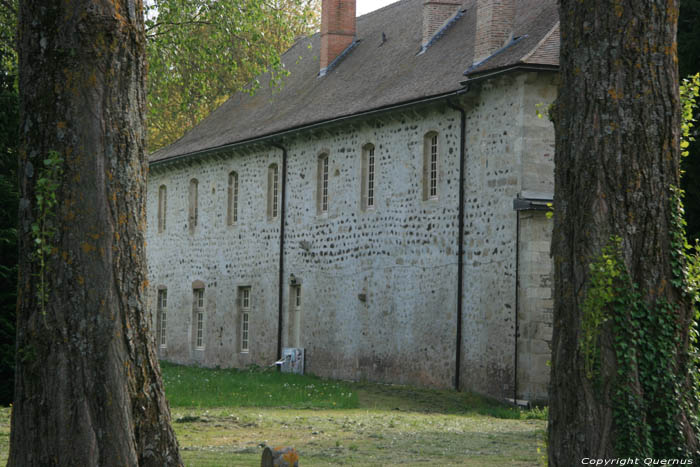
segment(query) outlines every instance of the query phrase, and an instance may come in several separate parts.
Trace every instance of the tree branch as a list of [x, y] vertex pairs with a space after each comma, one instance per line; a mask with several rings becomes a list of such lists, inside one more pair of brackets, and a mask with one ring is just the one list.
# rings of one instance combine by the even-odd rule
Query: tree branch
[[[146, 33], [160, 26], [172, 26], [195, 25], [212, 25], [213, 23], [206, 21], [186, 21], [184, 22], [160, 22], [153, 25], [146, 29]], [[0, 0], [0, 2], [4, 2], [4, 0]]]

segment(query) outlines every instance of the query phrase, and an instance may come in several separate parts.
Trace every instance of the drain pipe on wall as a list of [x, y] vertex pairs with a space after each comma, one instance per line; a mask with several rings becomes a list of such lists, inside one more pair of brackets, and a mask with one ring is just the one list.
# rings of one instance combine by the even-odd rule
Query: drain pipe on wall
[[459, 205], [458, 238], [458, 245], [457, 298], [456, 347], [455, 362], [455, 390], [460, 391], [460, 377], [462, 346], [462, 320], [463, 298], [463, 271], [464, 243], [465, 183], [465, 172], [466, 114], [465, 110], [461, 107], [448, 100], [447, 105], [460, 113], [460, 146], [459, 155], [460, 159], [459, 170]]
[[[285, 146], [277, 143], [271, 143], [271, 145], [282, 150], [282, 157], [281, 180], [280, 190], [281, 194], [280, 221], [279, 258], [278, 310], [277, 356], [277, 361], [281, 360], [282, 356], [283, 313], [284, 261], [284, 244], [285, 228], [286, 206], [286, 189], [287, 167], [287, 150]], [[278, 372], [281, 368], [281, 365], [277, 365]]]
[[518, 402], [517, 396], [518, 390], [518, 348], [519, 326], [519, 319], [518, 314], [519, 310], [520, 286], [520, 266], [519, 262], [520, 250], [520, 210], [516, 210], [516, 240], [515, 263], [515, 294], [514, 317], [514, 349], [513, 402], [516, 406]]

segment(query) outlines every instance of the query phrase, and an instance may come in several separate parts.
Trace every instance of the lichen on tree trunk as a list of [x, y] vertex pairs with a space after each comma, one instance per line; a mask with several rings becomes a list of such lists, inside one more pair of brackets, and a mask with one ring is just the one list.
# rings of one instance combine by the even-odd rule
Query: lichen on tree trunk
[[[12, 414], [10, 466], [41, 465], [182, 465], [149, 328], [146, 306], [145, 228], [145, 188], [147, 161], [144, 154], [145, 64], [145, 41], [141, 0], [80, 0], [72, 2], [49, 2], [29, 0], [21, 2], [19, 32], [21, 113], [20, 182], [20, 258], [15, 399]], [[54, 232], [43, 267], [37, 259], [32, 225], [38, 220], [37, 182], [47, 175], [40, 169], [50, 153], [56, 152], [62, 160], [54, 196], [57, 202], [49, 218]], [[38, 294], [36, 277], [45, 276], [46, 289]]]
[[[554, 228], [552, 247], [555, 267], [555, 303], [548, 442], [549, 466], [579, 465], [582, 458], [609, 458], [628, 456], [677, 458], [698, 456], [695, 392], [689, 354], [689, 332], [694, 315], [692, 300], [677, 284], [673, 264], [677, 246], [676, 203], [673, 187], [679, 186], [679, 144], [680, 118], [676, 48], [677, 0], [560, 1], [561, 43], [559, 96], [552, 110], [556, 133]], [[609, 301], [589, 298], [602, 295], [592, 289], [591, 270], [606, 255], [610, 271], [617, 271], [610, 284], [614, 294]], [[584, 316], [584, 304], [602, 305], [595, 331], [595, 345], [581, 345], [582, 339], [592, 339], [590, 320]], [[584, 355], [589, 348], [595, 348], [595, 376], [590, 375], [591, 355]]]

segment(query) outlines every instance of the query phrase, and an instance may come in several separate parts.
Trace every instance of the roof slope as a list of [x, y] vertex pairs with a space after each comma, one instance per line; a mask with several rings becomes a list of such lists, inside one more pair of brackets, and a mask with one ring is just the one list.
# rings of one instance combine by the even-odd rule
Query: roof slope
[[[423, 54], [417, 55], [421, 47], [423, 0], [403, 0], [356, 19], [358, 44], [324, 77], [319, 77], [320, 34], [298, 40], [282, 57], [290, 75], [284, 79], [282, 88], [270, 87], [267, 74], [261, 78], [261, 86], [255, 94], [237, 93], [176, 142], [152, 154], [149, 161], [156, 162], [277, 133], [286, 130], [432, 96], [436, 96], [460, 89], [465, 73], [472, 65], [473, 35], [476, 24], [476, 13], [473, 0], [465, 2], [465, 12]], [[470, 70], [472, 74], [519, 63], [526, 58], [533, 65], [539, 54], [533, 53], [551, 34], [558, 20], [555, 0], [518, 0], [513, 36], [523, 38]], [[545, 54], [544, 64], [551, 64], [551, 54]], [[387, 40], [382, 44], [382, 32]]]

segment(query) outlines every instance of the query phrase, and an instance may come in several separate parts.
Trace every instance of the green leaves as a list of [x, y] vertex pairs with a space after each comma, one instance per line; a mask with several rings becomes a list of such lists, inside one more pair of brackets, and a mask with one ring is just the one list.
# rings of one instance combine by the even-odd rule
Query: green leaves
[[153, 0], [145, 8], [149, 70], [148, 97], [149, 151], [171, 143], [221, 104], [233, 93], [242, 90], [252, 93], [261, 85], [254, 77], [269, 71], [272, 85], [278, 85], [287, 72], [282, 66], [281, 55], [292, 43], [296, 36], [316, 31], [319, 0]]
[[620, 247], [622, 241], [620, 237], [614, 236], [603, 250], [598, 260], [589, 265], [590, 273], [589, 279], [590, 283], [582, 308], [582, 315], [581, 328], [582, 336], [579, 342], [579, 346], [584, 356], [586, 375], [589, 379], [593, 378], [599, 358], [599, 351], [598, 342], [600, 329], [608, 319], [609, 313], [608, 308], [619, 300], [621, 296], [618, 292], [628, 287], [628, 282], [621, 258]]
[[690, 141], [694, 141], [694, 137], [691, 136], [691, 130], [694, 126], [695, 119], [692, 113], [697, 106], [697, 100], [700, 96], [700, 72], [682, 80], [680, 88], [681, 110], [681, 141], [680, 145], [683, 158], [689, 154], [688, 148], [690, 144]]

